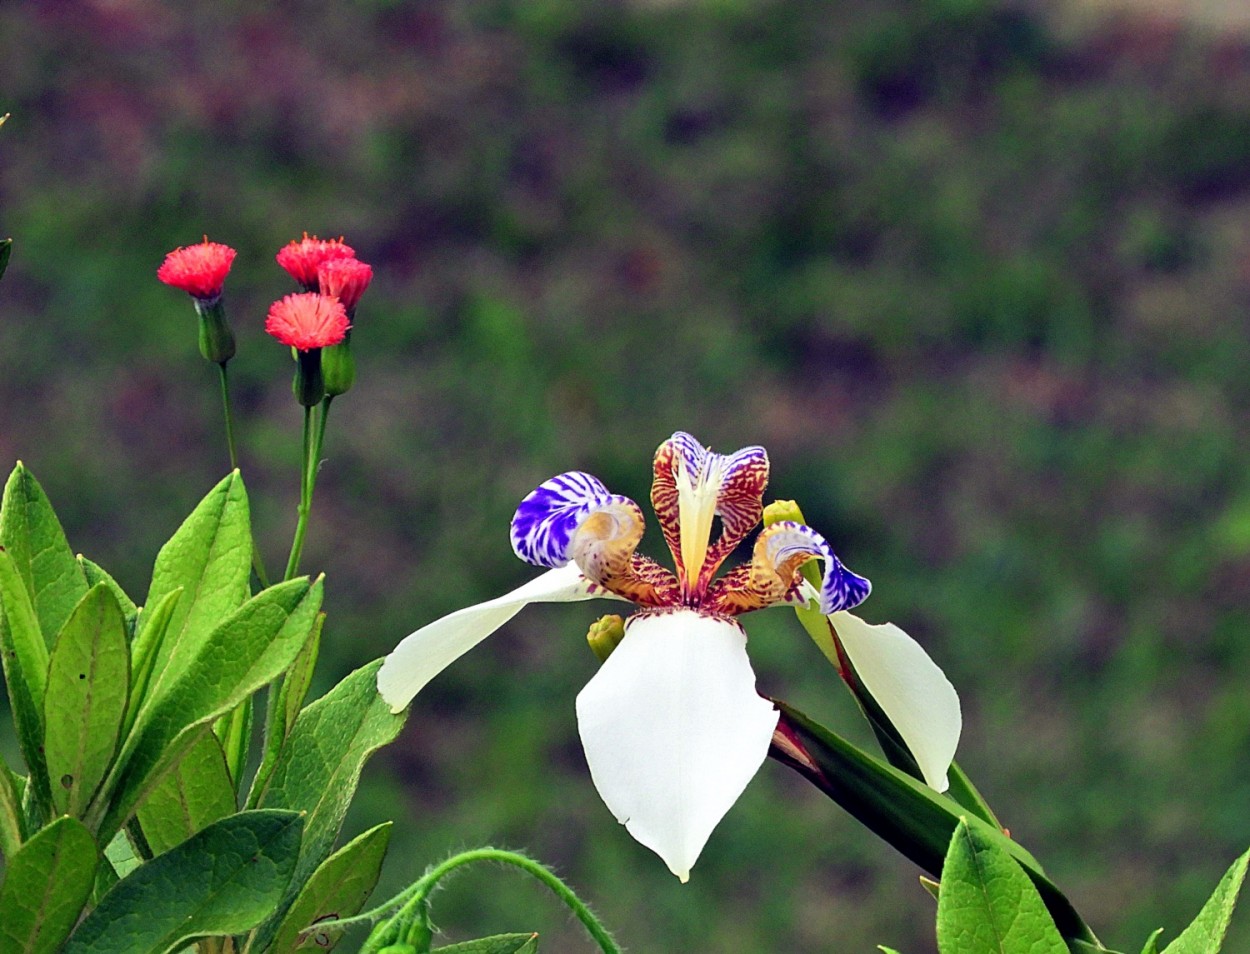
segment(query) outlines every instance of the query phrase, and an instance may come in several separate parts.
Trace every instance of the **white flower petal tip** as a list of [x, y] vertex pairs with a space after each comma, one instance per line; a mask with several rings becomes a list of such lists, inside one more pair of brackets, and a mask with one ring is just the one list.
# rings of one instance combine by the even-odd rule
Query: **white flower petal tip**
[[394, 713], [402, 711], [429, 681], [458, 658], [506, 623], [527, 604], [534, 602], [562, 602], [583, 600], [598, 595], [576, 567], [571, 564], [544, 573], [501, 597], [459, 610], [426, 625], [402, 640], [386, 658], [377, 675], [378, 692]]
[[892, 623], [872, 625], [848, 612], [837, 612], [829, 617], [848, 656], [865, 687], [893, 723], [915, 758], [927, 783], [938, 792], [945, 792], [949, 786], [947, 774], [956, 750], [962, 727], [960, 702], [955, 689], [942, 671], [917, 642]]
[[746, 651], [746, 635], [738, 624], [682, 608], [637, 616], [628, 623], [623, 641], [577, 697], [579, 730], [593, 782], [608, 808], [637, 841], [656, 852], [684, 883], [713, 829], [741, 794], [766, 757], [779, 714], [772, 704], [758, 695]]

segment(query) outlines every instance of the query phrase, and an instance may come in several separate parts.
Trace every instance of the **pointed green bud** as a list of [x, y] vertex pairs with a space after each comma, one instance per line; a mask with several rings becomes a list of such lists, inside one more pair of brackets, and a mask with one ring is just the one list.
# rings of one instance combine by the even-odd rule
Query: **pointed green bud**
[[587, 635], [588, 644], [601, 663], [605, 662], [622, 640], [624, 636], [624, 620], [620, 615], [610, 614], [602, 617], [591, 625]]
[[297, 402], [306, 407], [313, 407], [320, 403], [326, 394], [322, 371], [321, 358], [323, 348], [312, 348], [305, 351], [295, 349], [297, 367], [292, 386]]
[[763, 525], [767, 527], [782, 521], [791, 521], [803, 524], [807, 524], [798, 503], [793, 500], [777, 500], [769, 503], [763, 510]]
[[350, 346], [350, 328], [346, 333], [342, 343], [323, 348], [322, 361], [322, 371], [326, 393], [333, 397], [347, 392], [353, 386], [355, 375], [355, 365]]
[[235, 339], [228, 321], [221, 298], [209, 299], [193, 298], [199, 320], [199, 345], [201, 353], [206, 359], [214, 363], [223, 364], [230, 360], [236, 353]]

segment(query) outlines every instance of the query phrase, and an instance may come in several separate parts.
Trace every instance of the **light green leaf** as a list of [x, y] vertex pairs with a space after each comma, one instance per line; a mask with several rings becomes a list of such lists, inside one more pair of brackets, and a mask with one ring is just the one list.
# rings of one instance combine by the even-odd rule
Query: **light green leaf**
[[118, 735], [127, 704], [130, 662], [122, 610], [109, 587], [101, 582], [86, 593], [59, 633], [50, 658], [44, 708], [45, 726], [45, 752], [54, 808], [59, 812], [80, 817], [104, 776], [118, 747]]
[[1163, 934], [1163, 928], [1158, 928], [1149, 936], [1142, 950], [1141, 954], [1158, 954], [1158, 938]]
[[5, 487], [0, 509], [0, 544], [11, 556], [31, 598], [47, 648], [88, 589], [83, 571], [70, 548], [58, 519], [42, 488], [19, 461]]
[[111, 804], [94, 804], [89, 818], [103, 817], [98, 826], [102, 839], [111, 837], [127, 820], [137, 805], [205, 732], [211, 732], [211, 722], [243, 701], [287, 669], [303, 646], [321, 604], [323, 587], [321, 579], [312, 584], [305, 577], [270, 587], [247, 602], [227, 618], [202, 643], [201, 652], [187, 664], [181, 676], [155, 704], [143, 708], [110, 776], [118, 775], [117, 783], [105, 785], [113, 793]]
[[435, 954], [529, 954], [538, 950], [537, 942], [538, 933], [532, 933], [499, 935], [464, 942], [435, 949]]
[[235, 812], [237, 808], [234, 789], [228, 772], [222, 747], [212, 733], [205, 733], [195, 742], [187, 753], [151, 792], [138, 808], [137, 815], [144, 836], [154, 855], [162, 854], [211, 824]]
[[1164, 950], [1163, 954], [1215, 954], [1222, 946], [1229, 922], [1250, 862], [1250, 851], [1235, 861], [1226, 873], [1194, 921]]
[[263, 811], [238, 813], [211, 825], [181, 845], [144, 864], [116, 885], [72, 936], [64, 954], [164, 954], [197, 937], [230, 935], [248, 931], [271, 913], [288, 886], [298, 851], [302, 820], [296, 813]]
[[0, 625], [0, 656], [20, 749], [30, 773], [32, 789], [37, 805], [50, 806], [51, 798], [43, 749], [43, 706], [49, 654], [29, 595], [11, 555], [0, 549], [0, 604], [3, 610], [3, 619]]
[[183, 594], [183, 590], [179, 588], [168, 593], [157, 603], [144, 608], [137, 619], [131, 654], [131, 692], [124, 725], [123, 735], [128, 735], [141, 707], [149, 699], [148, 691], [159, 648], [165, 639], [175, 611]]
[[5, 954], [39, 954], [57, 952], [73, 928], [93, 886], [98, 856], [96, 845], [87, 829], [76, 819], [62, 816], [31, 837], [10, 861], [0, 892], [0, 953]]
[[376, 691], [376, 673], [382, 661], [377, 660], [347, 676], [340, 684], [300, 713], [260, 803], [265, 807], [288, 809], [306, 812], [305, 835], [294, 884], [301, 884], [328, 855], [336, 839], [353, 796], [365, 761], [376, 749], [393, 741], [404, 724], [406, 713], [392, 714]]
[[952, 838], [941, 877], [937, 917], [937, 937], [940, 954], [1068, 954], [1068, 948], [1048, 912], [1035, 886], [1018, 863], [1005, 851], [961, 820]]
[[11, 770], [0, 759], [0, 858], [11, 859], [24, 840], [24, 828], [21, 807], [21, 796]]
[[218, 740], [225, 755], [229, 777], [236, 789], [241, 787], [243, 775], [246, 768], [251, 744], [254, 701], [250, 698], [245, 700], [215, 723], [214, 734]]
[[303, 706], [312, 678], [319, 651], [319, 643], [325, 619], [325, 613], [319, 615], [306, 644], [292, 666], [283, 679], [279, 695], [278, 705], [283, 714], [283, 725], [287, 734], [295, 722]]
[[265, 931], [259, 933], [256, 946], [273, 954], [283, 954], [303, 950], [330, 950], [343, 931], [317, 930], [316, 922], [330, 917], [343, 918], [352, 916], [359, 912], [376, 884], [389, 841], [391, 824], [387, 822], [367, 831], [333, 854], [319, 866], [299, 893], [277, 929], [272, 945], [264, 946]]
[[184, 592], [170, 620], [168, 633], [156, 648], [148, 695], [155, 703], [166, 689], [181, 677], [187, 666], [200, 655], [203, 643], [223, 619], [240, 607], [248, 596], [252, 549], [248, 500], [241, 476], [236, 470], [221, 481], [200, 503], [158, 553], [145, 606], [153, 606], [180, 587]]
[[79, 553], [77, 558], [89, 587], [102, 583], [108, 586], [116, 599], [124, 615], [126, 622], [128, 638], [133, 638], [139, 611], [137, 606], [110, 574], [97, 564]]

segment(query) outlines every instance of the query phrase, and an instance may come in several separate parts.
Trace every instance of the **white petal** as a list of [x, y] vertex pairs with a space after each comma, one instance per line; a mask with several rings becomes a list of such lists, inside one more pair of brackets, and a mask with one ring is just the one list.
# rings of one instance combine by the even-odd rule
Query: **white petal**
[[949, 788], [947, 772], [957, 746], [962, 726], [960, 703], [955, 689], [940, 669], [917, 642], [892, 623], [872, 625], [848, 612], [837, 612], [829, 617], [850, 660], [864, 685], [895, 726], [915, 758], [927, 783], [938, 792]]
[[746, 635], [737, 623], [700, 615], [692, 610], [676, 609], [635, 617], [628, 622], [623, 641], [577, 697], [579, 729], [594, 784], [608, 807], [636, 840], [658, 854], [684, 883], [712, 830], [735, 802], [766, 757], [780, 713], [755, 691], [755, 677], [746, 656]]
[[394, 712], [400, 712], [433, 677], [508, 621], [528, 603], [577, 601], [604, 595], [601, 590], [591, 593], [593, 585], [583, 577], [574, 564], [548, 571], [501, 597], [456, 611], [425, 626], [403, 639], [387, 657], [377, 676], [378, 691]]

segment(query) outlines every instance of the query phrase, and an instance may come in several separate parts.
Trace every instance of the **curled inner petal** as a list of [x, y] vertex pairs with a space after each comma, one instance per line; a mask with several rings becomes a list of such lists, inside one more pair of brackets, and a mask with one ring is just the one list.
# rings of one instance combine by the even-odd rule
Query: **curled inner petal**
[[824, 573], [819, 591], [820, 611], [829, 613], [855, 606], [866, 598], [871, 588], [870, 582], [845, 568], [822, 536], [810, 527], [791, 521], [781, 521], [765, 529], [756, 540], [751, 562], [747, 566], [737, 568], [710, 587], [707, 605], [714, 611], [732, 616], [789, 599], [802, 581], [799, 569], [812, 558], [824, 561]]
[[568, 553], [586, 577], [610, 591], [642, 605], [653, 606], [675, 602], [677, 595], [676, 578], [655, 562], [634, 553], [644, 533], [643, 515], [637, 504], [626, 497], [613, 496], [589, 513], [574, 531]]

